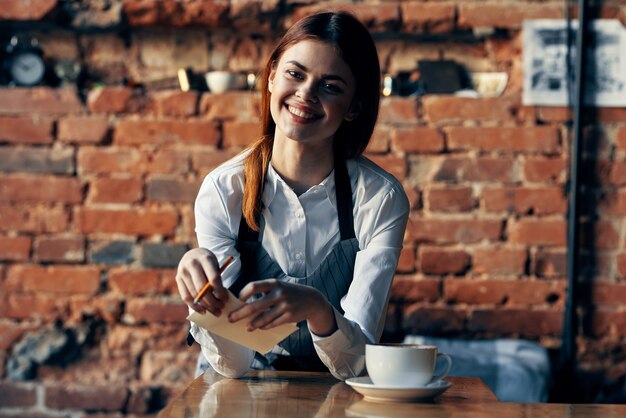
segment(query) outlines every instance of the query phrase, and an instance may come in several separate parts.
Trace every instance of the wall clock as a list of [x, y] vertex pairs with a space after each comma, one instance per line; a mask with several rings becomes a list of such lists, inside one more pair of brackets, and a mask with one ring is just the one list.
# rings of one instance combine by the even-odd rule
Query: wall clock
[[5, 70], [8, 75], [10, 84], [28, 87], [40, 84], [44, 78], [46, 68], [43, 56], [43, 52], [39, 46], [36, 38], [21, 39], [17, 36], [13, 36], [10, 41], [6, 49], [5, 61]]

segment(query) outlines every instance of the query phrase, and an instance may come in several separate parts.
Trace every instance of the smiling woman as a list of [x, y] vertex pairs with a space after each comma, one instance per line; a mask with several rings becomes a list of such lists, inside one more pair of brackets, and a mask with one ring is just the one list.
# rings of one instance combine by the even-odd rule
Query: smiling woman
[[[192, 325], [191, 333], [203, 349], [199, 372], [210, 366], [223, 375], [237, 377], [251, 369], [328, 370], [342, 380], [359, 374], [363, 371], [365, 345], [379, 340], [383, 330], [390, 288], [400, 253], [409, 210], [408, 200], [397, 180], [361, 155], [370, 140], [379, 107], [380, 71], [375, 46], [366, 28], [350, 14], [329, 12], [310, 16], [296, 23], [285, 35], [268, 60], [263, 77], [262, 110], [263, 136], [246, 151], [211, 172], [203, 183], [195, 204], [196, 230], [200, 248], [189, 251], [180, 262], [176, 279], [180, 295], [191, 309], [210, 315], [228, 314], [229, 322], [245, 321], [248, 330], [269, 329], [287, 323], [298, 323], [298, 330], [274, 347], [270, 353], [258, 353]], [[228, 296], [227, 288], [247, 303], [236, 311], [222, 312]], [[194, 296], [208, 281], [213, 290], [193, 305]], [[235, 262], [220, 275], [217, 262], [233, 255]]]

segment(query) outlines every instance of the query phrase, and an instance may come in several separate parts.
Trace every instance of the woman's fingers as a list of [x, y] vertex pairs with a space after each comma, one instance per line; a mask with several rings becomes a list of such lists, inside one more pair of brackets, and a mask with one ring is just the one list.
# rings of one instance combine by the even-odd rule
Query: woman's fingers
[[193, 303], [193, 298], [192, 294], [189, 290], [187, 284], [183, 278], [177, 275], [176, 280], [177, 287], [180, 295], [183, 301], [192, 309], [197, 312], [202, 314], [206, 311], [203, 306], [195, 305]]
[[[217, 260], [214, 254], [207, 250], [199, 248], [187, 252], [180, 261], [177, 273], [176, 280], [179, 293], [187, 305], [197, 312], [202, 313], [208, 311], [217, 316], [219, 316], [224, 307], [227, 296], [227, 291], [222, 285], [221, 278], [217, 266]], [[194, 299], [210, 280], [212, 288], [195, 304], [193, 303]]]
[[261, 293], [267, 294], [281, 284], [277, 279], [267, 279], [265, 280], [261, 280], [248, 283], [240, 292], [239, 299], [245, 302], [251, 297]]

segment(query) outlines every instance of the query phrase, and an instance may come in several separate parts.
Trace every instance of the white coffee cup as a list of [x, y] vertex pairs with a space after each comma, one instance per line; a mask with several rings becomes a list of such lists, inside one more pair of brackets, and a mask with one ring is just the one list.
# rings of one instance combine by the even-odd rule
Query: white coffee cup
[[[452, 361], [449, 355], [438, 352], [437, 347], [432, 345], [402, 344], [367, 344], [366, 349], [366, 366], [370, 378], [375, 385], [387, 387], [408, 387], [415, 388], [435, 383], [446, 377], [452, 365]], [[433, 375], [439, 358], [445, 359], [447, 363], [441, 374]]]

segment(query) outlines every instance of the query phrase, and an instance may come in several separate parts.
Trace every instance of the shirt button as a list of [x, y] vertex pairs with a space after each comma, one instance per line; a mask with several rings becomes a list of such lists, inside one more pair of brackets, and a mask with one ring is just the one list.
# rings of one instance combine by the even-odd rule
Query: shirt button
[[295, 256], [297, 260], [300, 260], [302, 257], [302, 253], [298, 252]]
[[302, 210], [298, 210], [296, 213], [296, 217], [298, 218], [302, 218], [303, 216], [304, 215]]

